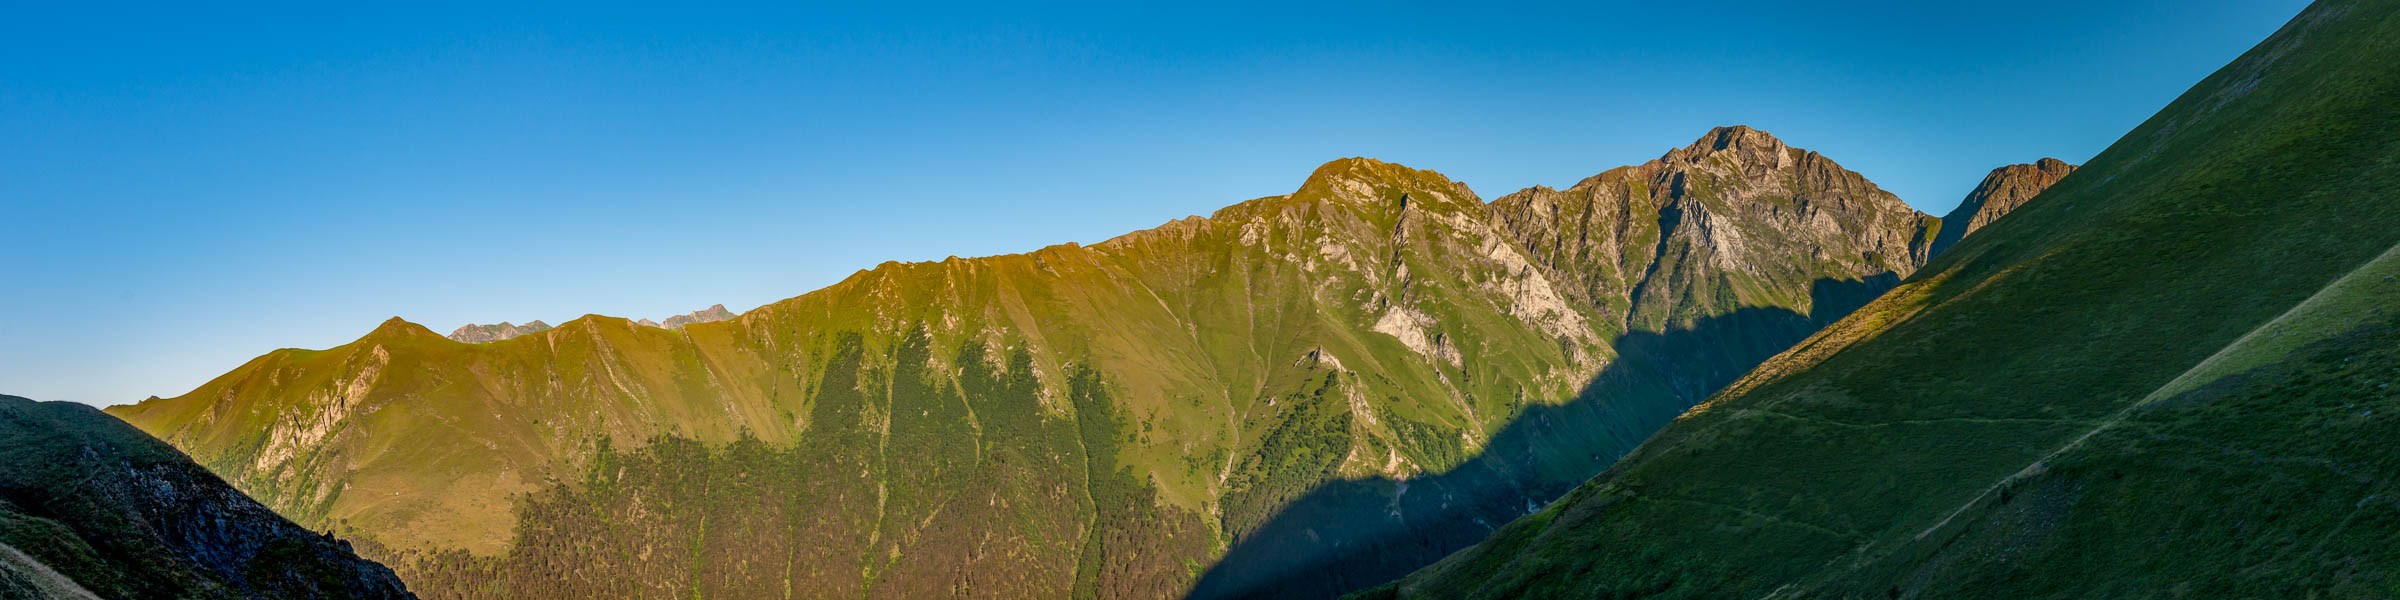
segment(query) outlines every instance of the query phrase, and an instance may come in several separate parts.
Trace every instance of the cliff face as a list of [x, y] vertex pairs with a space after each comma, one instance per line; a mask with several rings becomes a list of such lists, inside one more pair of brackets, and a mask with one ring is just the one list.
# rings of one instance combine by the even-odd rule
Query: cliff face
[[88, 406], [59, 402], [43, 403], [0, 395], [0, 598], [412, 598], [392, 571], [354, 555], [348, 543], [299, 527], [246, 497], [170, 447]]
[[1066, 243], [1023, 254], [877, 266], [827, 288], [726, 319], [666, 330], [590, 315], [549, 331], [470, 347], [397, 320], [341, 348], [271, 352], [189, 394], [111, 410], [186, 448], [239, 485], [306, 523], [351, 527], [431, 597], [513, 594], [518, 597], [778, 596], [795, 589], [912, 596], [972, 586], [1004, 595], [1227, 596], [1270, 591], [1322, 595], [1356, 589], [1429, 562], [1584, 480], [1718, 387], [1853, 308], [1922, 264], [1925, 217], [1826, 158], [1734, 126], [1643, 165], [1612, 170], [1566, 191], [1528, 190], [1491, 203], [1441, 174], [1365, 158], [1320, 165], [1290, 194], [1260, 198], [1087, 246]]
[[2078, 168], [2055, 158], [2044, 158], [2034, 163], [2010, 165], [1994, 169], [1955, 209], [1942, 219], [1943, 226], [1933, 244], [1933, 253], [1942, 252], [1966, 235], [1982, 228], [2003, 216], [2019, 208]]

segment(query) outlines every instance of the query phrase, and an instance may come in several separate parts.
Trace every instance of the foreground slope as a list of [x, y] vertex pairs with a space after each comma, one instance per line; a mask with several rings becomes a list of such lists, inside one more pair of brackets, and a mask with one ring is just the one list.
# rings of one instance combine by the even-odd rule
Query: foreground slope
[[595, 315], [490, 344], [463, 344], [397, 318], [341, 348], [274, 351], [185, 395], [110, 410], [173, 443], [295, 520], [363, 538], [428, 597], [779, 596], [798, 589], [892, 597], [1333, 594], [1386, 580], [1434, 560], [1581, 482], [1713, 390], [1865, 302], [1923, 264], [1936, 222], [1830, 160], [1747, 127], [1725, 127], [1644, 165], [1611, 170], [1564, 191], [1536, 188], [1489, 203], [1440, 174], [1360, 158], [1320, 166], [1297, 190], [1087, 246], [1067, 244], [1018, 255], [879, 265], [833, 286], [728, 319], [662, 330]]
[[1894, 291], [1763, 366], [1669, 426], [1603, 475], [1487, 540], [1372, 594], [1435, 597], [1609, 596], [1720, 597], [2078, 597], [2171, 594], [2198, 597], [2387, 597], [2400, 593], [2400, 561], [2388, 543], [2400, 530], [2390, 482], [2400, 474], [2400, 458], [2385, 441], [2400, 430], [2395, 347], [2391, 252], [2400, 236], [2400, 28], [2400, 2], [2320, 2], [2019, 211], [1961, 242]]
[[84, 404], [40, 402], [0, 394], [0, 598], [88, 599], [153, 598], [411, 598], [390, 570], [353, 555], [347, 544], [299, 527], [245, 497], [168, 446]]

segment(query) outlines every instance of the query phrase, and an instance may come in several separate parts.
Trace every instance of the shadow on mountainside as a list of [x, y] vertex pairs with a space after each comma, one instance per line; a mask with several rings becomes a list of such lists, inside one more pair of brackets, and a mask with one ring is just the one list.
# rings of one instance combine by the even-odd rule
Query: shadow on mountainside
[[1759, 364], [1860, 307], [1899, 282], [1898, 276], [1886, 273], [1858, 281], [1822, 279], [1812, 283], [1813, 317], [1782, 308], [1745, 308], [1666, 332], [1631, 331], [1612, 343], [1617, 355], [1570, 403], [1531, 406], [1490, 439], [1481, 452], [1450, 471], [1400, 480], [1380, 477], [1326, 482], [1288, 505], [1254, 529], [1240, 533], [1223, 559], [1204, 572], [1190, 594], [1191, 598], [1329, 597], [1370, 587], [1403, 576], [1486, 537], [1499, 526], [1534, 511], [1602, 471], [1672, 419]]

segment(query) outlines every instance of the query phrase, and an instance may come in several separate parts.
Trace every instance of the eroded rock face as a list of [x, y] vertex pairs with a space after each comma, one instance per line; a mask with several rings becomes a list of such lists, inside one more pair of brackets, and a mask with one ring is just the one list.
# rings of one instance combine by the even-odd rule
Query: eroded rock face
[[1933, 245], [1933, 252], [1938, 253], [1945, 250], [1964, 236], [1988, 225], [2028, 202], [2075, 170], [2077, 166], [2055, 158], [2044, 158], [2034, 163], [2010, 165], [1996, 168], [1951, 212], [1942, 219], [1943, 226]]

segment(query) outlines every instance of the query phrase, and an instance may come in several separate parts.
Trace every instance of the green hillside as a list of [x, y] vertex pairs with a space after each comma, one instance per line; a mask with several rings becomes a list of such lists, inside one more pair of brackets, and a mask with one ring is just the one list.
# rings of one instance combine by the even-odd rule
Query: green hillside
[[0, 395], [0, 598], [33, 600], [311, 598], [338, 599], [413, 598], [390, 569], [359, 558], [341, 541], [301, 528], [235, 491], [170, 447], [86, 405]]
[[2392, 597], [2400, 594], [2400, 507], [2391, 488], [2400, 461], [2388, 442], [2400, 428], [2400, 344], [2400, 264], [2400, 102], [2400, 1], [2322, 1], [2019, 210], [1965, 239], [1885, 296], [1754, 371], [1680, 418], [1599, 477], [1479, 544], [1366, 596], [1518, 598], [1523, 597]]
[[1647, 164], [1611, 170], [1563, 191], [1537, 187], [1487, 203], [1444, 175], [1360, 158], [1324, 164], [1290, 195], [1261, 198], [1088, 246], [1068, 244], [1017, 255], [880, 265], [827, 288], [722, 320], [666, 330], [593, 315], [510, 339], [468, 345], [396, 318], [344, 347], [271, 352], [187, 394], [110, 411], [176, 445], [287, 516], [360, 539], [427, 597], [764, 597], [799, 590], [885, 597], [966, 595], [1138, 597], [1337, 593], [1376, 584], [1429, 563], [1582, 482], [1708, 393], [1856, 307], [1922, 265], [1938, 223], [1828, 159], [1746, 127], [1727, 127]]

